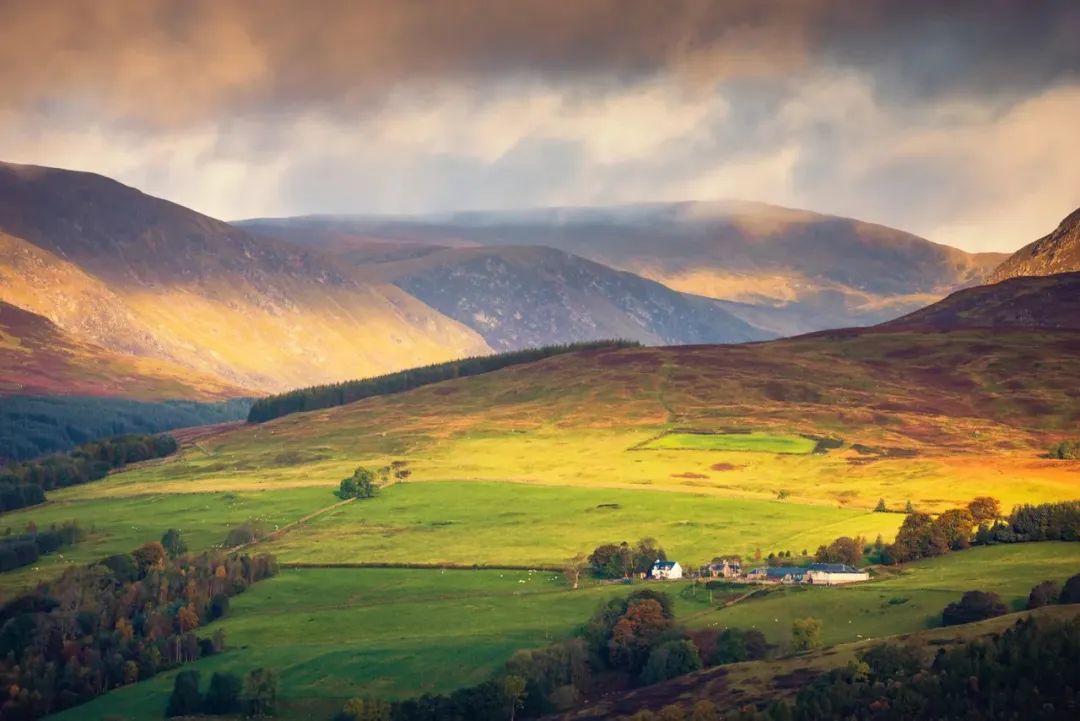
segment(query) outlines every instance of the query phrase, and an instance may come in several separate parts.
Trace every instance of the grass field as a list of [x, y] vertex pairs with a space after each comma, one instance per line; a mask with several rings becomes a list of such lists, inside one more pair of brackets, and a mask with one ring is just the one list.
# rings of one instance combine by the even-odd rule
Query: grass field
[[11, 528], [13, 533], [21, 532], [31, 521], [41, 528], [76, 519], [84, 529], [93, 530], [86, 541], [42, 558], [35, 564], [0, 575], [0, 591], [8, 595], [58, 573], [65, 565], [90, 563], [112, 554], [132, 551], [145, 542], [159, 540], [167, 528], [180, 528], [192, 551], [200, 551], [223, 542], [229, 528], [252, 518], [260, 519], [271, 530], [294, 521], [315, 510], [329, 505], [336, 499], [325, 490], [300, 488], [266, 492], [235, 492], [145, 495], [82, 499], [76, 489], [49, 494], [54, 500], [43, 506], [4, 514], [0, 519], [0, 529]]
[[806, 437], [793, 435], [779, 435], [755, 432], [743, 433], [695, 433], [673, 432], [663, 435], [645, 444], [641, 449], [674, 449], [770, 453], [775, 454], [809, 454], [816, 448], [816, 442]]
[[[483, 680], [517, 649], [538, 646], [569, 635], [605, 599], [641, 586], [605, 585], [569, 591], [556, 574], [542, 572], [351, 569], [287, 570], [236, 598], [223, 625], [230, 651], [195, 663], [206, 681], [214, 670], [246, 671], [261, 664], [281, 671], [285, 718], [329, 717], [350, 695], [396, 697], [444, 691]], [[822, 619], [824, 642], [835, 644], [916, 631], [936, 625], [943, 607], [970, 589], [994, 590], [1017, 604], [1034, 584], [1046, 578], [1061, 581], [1080, 570], [1080, 544], [1047, 543], [975, 549], [909, 565], [898, 574], [852, 588], [780, 589], [763, 599], [751, 599], [726, 609], [709, 608], [704, 595], [690, 596], [690, 583], [649, 584], [675, 595], [677, 617], [692, 627], [711, 626], [758, 627], [775, 643], [786, 645], [792, 618], [812, 616]], [[118, 690], [55, 719], [139, 719], [160, 717], [174, 674], [165, 674], [149, 681]]]
[[[206, 684], [212, 671], [226, 669], [242, 673], [264, 664], [281, 672], [284, 718], [329, 718], [349, 697], [362, 694], [397, 697], [447, 691], [484, 680], [517, 649], [540, 646], [566, 636], [587, 619], [604, 598], [629, 592], [623, 585], [594, 586], [570, 592], [555, 574], [499, 571], [337, 570], [286, 570], [278, 577], [258, 584], [234, 600], [229, 618], [223, 621], [229, 652], [194, 663]], [[173, 672], [114, 692], [52, 718], [68, 721], [99, 719], [150, 719], [161, 717], [174, 676]]]
[[553, 487], [523, 484], [479, 482], [447, 482], [439, 483], [407, 483], [388, 488], [378, 497], [353, 503], [319, 517], [264, 547], [285, 562], [339, 563], [376, 562], [408, 562], [474, 564], [558, 564], [578, 553], [587, 554], [602, 543], [653, 537], [686, 566], [703, 564], [718, 555], [736, 553], [750, 558], [756, 550], [800, 552], [804, 547], [790, 545], [796, 539], [812, 551], [840, 535], [892, 536], [904, 516], [841, 508], [659, 491]]

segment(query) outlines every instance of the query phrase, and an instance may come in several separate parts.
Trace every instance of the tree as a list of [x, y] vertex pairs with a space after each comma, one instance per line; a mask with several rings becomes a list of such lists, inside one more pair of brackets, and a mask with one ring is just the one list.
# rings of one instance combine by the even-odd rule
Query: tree
[[510, 674], [503, 679], [503, 692], [507, 702], [510, 707], [510, 721], [514, 721], [517, 710], [522, 707], [526, 694], [526, 681], [524, 677], [518, 675]]
[[159, 570], [164, 568], [166, 557], [166, 553], [163, 545], [159, 542], [150, 542], [141, 546], [131, 554], [137, 565], [141, 573], [145, 574], [151, 570]]
[[1030, 593], [1026, 609], [1033, 609], [1057, 603], [1061, 593], [1061, 587], [1058, 583], [1048, 580], [1040, 583], [1033, 587]]
[[982, 496], [974, 499], [968, 504], [967, 509], [970, 513], [974, 521], [974, 525], [990, 524], [996, 520], [1001, 516], [1000, 502], [995, 498], [987, 496]]
[[178, 673], [174, 681], [174, 688], [167, 702], [166, 717], [188, 716], [197, 714], [202, 711], [202, 699], [199, 689], [199, 672], [195, 670], [183, 670]]
[[171, 528], [166, 531], [161, 540], [161, 544], [164, 549], [170, 558], [175, 558], [184, 555], [189, 550], [180, 530]]
[[641, 675], [642, 684], [649, 685], [687, 674], [702, 668], [702, 664], [696, 646], [689, 640], [670, 640], [652, 649]]
[[343, 499], [356, 498], [370, 498], [377, 495], [379, 488], [375, 481], [375, 474], [362, 467], [358, 467], [350, 477], [342, 480], [339, 486], [338, 496]]
[[1059, 597], [1059, 603], [1064, 604], [1076, 604], [1080, 603], [1080, 573], [1069, 578], [1065, 583]]
[[884, 498], [880, 498], [876, 505], [874, 509], [875, 512], [887, 512], [887, 508], [886, 503]]
[[652, 568], [654, 564], [657, 560], [668, 560], [665, 552], [656, 539], [648, 537], [639, 540], [633, 550], [633, 570], [637, 573], [648, 573]]
[[948, 547], [952, 550], [962, 550], [971, 546], [972, 532], [976, 522], [973, 515], [968, 509], [951, 509], [940, 514], [935, 523]]
[[915, 512], [915, 508], [910, 500], [908, 500], [905, 505], [905, 514], [911, 514]]
[[913, 512], [906, 516], [897, 534], [896, 540], [890, 550], [890, 556], [896, 562], [901, 563], [917, 559], [937, 556], [947, 552], [949, 545], [941, 528], [937, 526], [931, 517], [927, 513]]
[[583, 573], [589, 566], [588, 560], [584, 555], [579, 553], [567, 561], [564, 570], [564, 578], [571, 586], [575, 590], [579, 588], [580, 580]]
[[653, 599], [642, 599], [630, 605], [614, 625], [612, 629], [609, 645], [609, 657], [613, 667], [637, 673], [643, 665], [650, 649], [660, 634], [672, 627], [673, 622], [670, 616], [666, 614], [661, 603]]
[[242, 687], [242, 680], [238, 675], [226, 672], [215, 672], [211, 678], [204, 702], [204, 712], [213, 715], [223, 715], [235, 713], [239, 710]]
[[942, 616], [943, 625], [948, 626], [970, 623], [1006, 614], [1009, 610], [996, 593], [979, 591], [969, 591], [964, 594], [960, 601], [949, 604], [944, 610]]
[[339, 721], [390, 721], [392, 714], [391, 704], [380, 699], [351, 698], [344, 706], [341, 712], [335, 717]]
[[792, 647], [796, 652], [804, 651], [821, 646], [821, 624], [820, 620], [810, 617], [800, 619], [796, 619], [792, 625]]
[[272, 670], [260, 667], [250, 671], [244, 681], [243, 687], [242, 700], [246, 716], [255, 718], [273, 715], [276, 706], [279, 682], [277, 674]]
[[862, 559], [865, 539], [859, 537], [853, 538], [844, 536], [838, 538], [830, 544], [819, 548], [816, 555], [816, 561], [824, 563], [841, 563], [853, 566], [858, 566]]

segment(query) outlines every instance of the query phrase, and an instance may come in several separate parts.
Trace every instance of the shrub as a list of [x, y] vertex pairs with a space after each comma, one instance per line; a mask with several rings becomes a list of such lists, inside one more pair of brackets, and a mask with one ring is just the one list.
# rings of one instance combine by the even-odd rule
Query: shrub
[[213, 715], [222, 715], [235, 713], [239, 710], [242, 685], [241, 678], [236, 674], [225, 672], [215, 672], [211, 678], [203, 707], [205, 713]]
[[1061, 590], [1060, 584], [1048, 580], [1038, 584], [1031, 590], [1026, 608], [1033, 609], [1057, 603]]
[[1064, 604], [1076, 604], [1080, 603], [1080, 573], [1069, 578], [1064, 585], [1059, 597], [1059, 603]]
[[651, 652], [641, 675], [641, 680], [643, 684], [649, 685], [687, 674], [703, 668], [697, 649], [690, 640], [672, 640], [655, 647]]
[[170, 718], [180, 716], [188, 716], [201, 713], [203, 704], [199, 688], [199, 672], [195, 670], [184, 670], [179, 672], [175, 678], [173, 690], [168, 700], [165, 715]]
[[950, 604], [944, 610], [942, 616], [943, 625], [948, 626], [970, 623], [1006, 614], [1009, 610], [996, 593], [979, 591], [970, 591], [965, 593], [961, 600]]

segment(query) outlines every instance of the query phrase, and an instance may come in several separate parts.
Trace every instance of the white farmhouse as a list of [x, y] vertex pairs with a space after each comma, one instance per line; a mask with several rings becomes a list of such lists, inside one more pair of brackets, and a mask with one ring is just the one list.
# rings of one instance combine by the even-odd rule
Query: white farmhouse
[[650, 577], [654, 579], [671, 580], [683, 578], [683, 569], [677, 561], [657, 560], [652, 568], [650, 572]]

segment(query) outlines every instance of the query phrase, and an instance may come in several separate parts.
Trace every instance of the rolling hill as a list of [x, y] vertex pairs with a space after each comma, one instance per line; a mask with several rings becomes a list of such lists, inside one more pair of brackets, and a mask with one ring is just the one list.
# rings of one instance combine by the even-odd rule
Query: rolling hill
[[1000, 265], [989, 277], [989, 282], [996, 282], [1010, 278], [1024, 276], [1041, 276], [1080, 271], [1080, 208], [1064, 219], [1053, 232], [1020, 249]]
[[886, 325], [946, 328], [953, 327], [1080, 329], [1080, 272], [1043, 276], [1022, 276], [1010, 278], [997, 283], [961, 290], [930, 306], [891, 322]]
[[251, 234], [98, 175], [30, 166], [0, 164], [0, 299], [48, 317], [71, 336], [118, 351], [175, 363], [201, 375], [217, 376], [222, 384], [257, 390], [271, 390], [378, 373], [414, 364], [488, 352], [489, 347], [478, 334], [437, 312], [392, 285], [364, 282], [319, 254]]
[[556, 208], [514, 212], [472, 213], [411, 217], [322, 216], [244, 221], [239, 226], [310, 243], [352, 244], [360, 261], [376, 252], [422, 253], [433, 244], [452, 247], [537, 245], [551, 247], [653, 280], [683, 292], [732, 302], [724, 307], [750, 324], [780, 334], [883, 322], [930, 303], [958, 288], [978, 283], [1006, 256], [1002, 254], [970, 254], [890, 228], [854, 220], [755, 203], [712, 203], [690, 202], [603, 208]]

